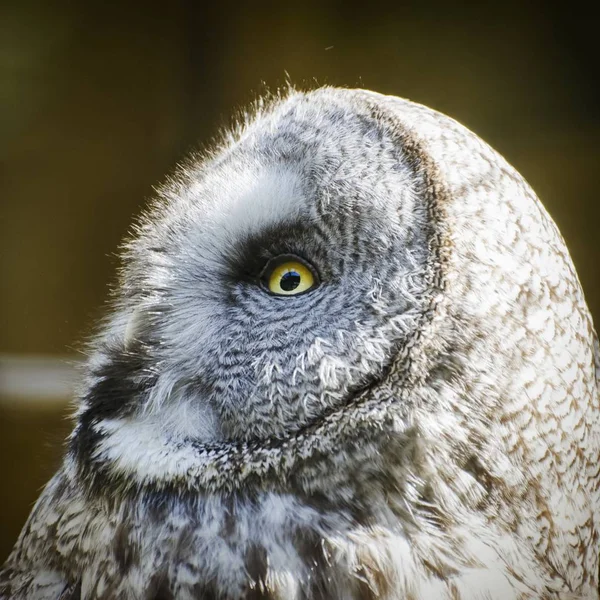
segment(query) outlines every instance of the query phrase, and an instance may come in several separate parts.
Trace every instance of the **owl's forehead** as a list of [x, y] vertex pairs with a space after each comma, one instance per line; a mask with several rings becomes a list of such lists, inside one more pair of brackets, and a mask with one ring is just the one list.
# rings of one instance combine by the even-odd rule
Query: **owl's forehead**
[[381, 122], [355, 107], [320, 101], [303, 96], [284, 102], [267, 115], [258, 118], [247, 127], [238, 140], [212, 159], [197, 179], [191, 178], [186, 195], [188, 208], [209, 230], [224, 229], [233, 236], [239, 233], [251, 234], [280, 223], [304, 219], [360, 220], [365, 223], [383, 222], [386, 227], [410, 212], [418, 184], [406, 161], [402, 148]]

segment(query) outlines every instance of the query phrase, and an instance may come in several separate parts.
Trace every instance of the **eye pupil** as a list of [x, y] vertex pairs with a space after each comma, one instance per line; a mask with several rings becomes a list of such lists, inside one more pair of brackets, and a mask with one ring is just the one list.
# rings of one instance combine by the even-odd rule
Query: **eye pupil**
[[285, 291], [291, 291], [295, 289], [299, 286], [301, 281], [301, 277], [299, 273], [295, 271], [288, 271], [281, 277], [280, 284], [281, 289]]

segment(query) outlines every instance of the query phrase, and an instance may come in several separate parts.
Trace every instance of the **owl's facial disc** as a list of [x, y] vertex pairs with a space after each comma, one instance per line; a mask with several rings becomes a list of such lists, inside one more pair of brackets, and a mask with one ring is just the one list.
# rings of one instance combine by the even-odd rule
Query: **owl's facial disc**
[[[129, 244], [122, 308], [106, 341], [108, 365], [120, 365], [130, 390], [114, 392], [129, 399], [118, 406], [166, 424], [176, 433], [206, 441], [251, 440], [289, 436], [346, 404], [361, 387], [374, 380], [394, 358], [399, 347], [415, 328], [426, 286], [427, 242], [427, 210], [418, 197], [422, 183], [408, 164], [398, 141], [366, 110], [296, 98], [248, 128], [236, 142], [207, 163], [189, 167], [162, 191], [164, 199], [140, 226], [138, 237]], [[323, 121], [345, 125], [322, 132]]]

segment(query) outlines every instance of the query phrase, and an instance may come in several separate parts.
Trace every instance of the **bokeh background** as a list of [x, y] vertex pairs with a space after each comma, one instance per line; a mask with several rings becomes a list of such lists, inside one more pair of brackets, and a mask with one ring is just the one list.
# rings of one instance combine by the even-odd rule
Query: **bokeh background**
[[596, 21], [581, 11], [548, 2], [474, 4], [470, 9], [453, 2], [422, 2], [389, 4], [316, 1], [271, 4], [214, 2], [207, 8], [201, 0], [172, 0], [160, 3], [2, 0], [0, 16], [0, 563], [5, 559], [41, 487], [56, 467], [70, 423], [67, 418], [77, 349], [103, 313], [109, 284], [115, 280], [117, 247], [157, 183], [189, 149], [207, 144], [234, 112], [264, 90], [284, 85], [287, 79], [301, 87], [329, 84], [359, 86], [416, 100], [455, 117], [495, 147], [529, 180], [559, 225], [571, 251], [597, 324], [600, 320], [598, 164], [600, 156], [600, 126], [597, 78]]

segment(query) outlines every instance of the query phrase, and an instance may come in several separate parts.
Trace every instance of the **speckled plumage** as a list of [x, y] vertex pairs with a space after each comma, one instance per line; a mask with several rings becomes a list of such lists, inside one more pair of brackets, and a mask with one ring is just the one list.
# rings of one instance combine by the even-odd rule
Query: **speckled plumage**
[[[556, 227], [524, 180], [494, 151], [460, 124], [423, 106], [365, 91], [324, 88], [306, 94], [294, 92], [263, 105], [209, 157], [191, 159], [164, 187], [126, 248], [121, 283], [113, 310], [91, 352], [74, 430], [62, 467], [43, 492], [0, 576], [0, 598], [48, 600], [153, 599], [341, 599], [481, 600], [597, 598], [600, 461], [599, 350], [591, 319], [568, 252]], [[298, 297], [270, 297], [256, 282], [268, 259], [288, 252], [305, 258], [318, 270], [321, 285]]]

